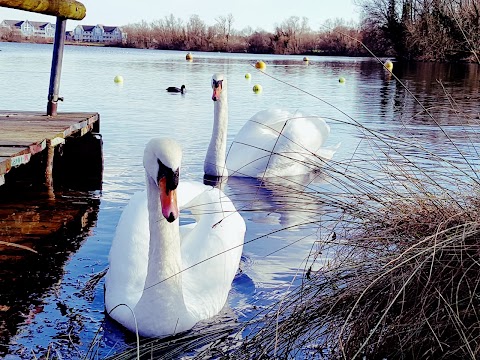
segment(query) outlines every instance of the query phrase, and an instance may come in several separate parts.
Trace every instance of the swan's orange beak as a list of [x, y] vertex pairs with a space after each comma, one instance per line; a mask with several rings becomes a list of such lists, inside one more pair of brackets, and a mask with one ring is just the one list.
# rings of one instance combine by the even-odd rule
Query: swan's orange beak
[[162, 210], [162, 215], [166, 218], [168, 222], [172, 222], [176, 220], [179, 214], [177, 202], [176, 190], [167, 190], [167, 180], [165, 177], [160, 179], [158, 186], [160, 191], [160, 199]]
[[219, 100], [221, 91], [222, 91], [223, 85], [223, 80], [218, 80], [212, 79], [212, 85], [213, 91], [212, 100], [215, 101]]
[[221, 86], [217, 86], [219, 87], [214, 87], [213, 90], [212, 100], [215, 101], [217, 101], [219, 99], [221, 90], [222, 90]]

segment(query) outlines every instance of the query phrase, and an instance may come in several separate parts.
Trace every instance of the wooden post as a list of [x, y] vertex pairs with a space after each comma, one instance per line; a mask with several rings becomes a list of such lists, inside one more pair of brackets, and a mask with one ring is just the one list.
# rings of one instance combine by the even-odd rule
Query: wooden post
[[86, 7], [81, 3], [74, 0], [0, 0], [0, 6], [33, 12], [60, 17], [67, 19], [78, 20], [82, 20], [86, 14]]
[[47, 111], [47, 115], [52, 116], [57, 116], [57, 104], [59, 100], [63, 100], [64, 99], [58, 96], [60, 83], [61, 72], [65, 40], [66, 18], [57, 17], [55, 36], [51, 70], [49, 92], [48, 96]]
[[54, 145], [50, 139], [49, 140], [48, 138], [46, 148], [47, 146], [47, 157], [45, 173], [45, 185], [47, 189], [47, 192], [49, 196], [49, 199], [53, 200], [55, 197], [53, 187], [53, 169], [54, 155], [55, 149]]

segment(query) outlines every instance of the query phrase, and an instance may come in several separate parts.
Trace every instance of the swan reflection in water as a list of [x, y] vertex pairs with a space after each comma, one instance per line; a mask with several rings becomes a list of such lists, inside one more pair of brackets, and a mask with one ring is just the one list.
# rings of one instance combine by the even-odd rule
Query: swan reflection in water
[[218, 177], [204, 176], [204, 184], [218, 187], [224, 191], [234, 203], [237, 209], [243, 215], [246, 220], [259, 224], [281, 225], [282, 227], [294, 230], [296, 225], [311, 221], [312, 216], [320, 216], [322, 209], [313, 192], [319, 190], [322, 186], [327, 185], [325, 173], [313, 172], [308, 174], [288, 177], [273, 177], [262, 179], [247, 177]]

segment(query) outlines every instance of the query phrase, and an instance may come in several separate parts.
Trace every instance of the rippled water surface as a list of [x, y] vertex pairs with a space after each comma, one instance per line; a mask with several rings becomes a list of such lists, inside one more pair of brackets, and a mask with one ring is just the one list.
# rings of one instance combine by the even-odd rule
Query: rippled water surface
[[[454, 159], [459, 157], [458, 147], [476, 165], [473, 134], [477, 132], [480, 72], [477, 65], [413, 64], [405, 65], [395, 64], [393, 71], [403, 85], [386, 72], [378, 62], [369, 58], [311, 57], [308, 63], [299, 56], [261, 56], [267, 64], [266, 75], [251, 67], [260, 56], [245, 54], [196, 53], [192, 62], [185, 61], [184, 52], [66, 46], [59, 94], [65, 98], [58, 111], [99, 112], [104, 146], [104, 174], [102, 190], [88, 195], [95, 201], [95, 215], [87, 230], [71, 235], [80, 245], [69, 250], [53, 277], [55, 282], [38, 290], [17, 292], [26, 313], [18, 315], [7, 339], [10, 344], [2, 344], [0, 354], [7, 352], [27, 358], [40, 354], [51, 344], [66, 358], [85, 354], [98, 329], [103, 325], [103, 338], [98, 350], [100, 358], [116, 353], [129, 339], [114, 323], [104, 323], [102, 281], [88, 294], [81, 291], [92, 275], [106, 268], [109, 248], [120, 213], [132, 194], [143, 189], [144, 177], [142, 158], [145, 143], [153, 136], [168, 136], [177, 139], [184, 148], [183, 178], [202, 181], [203, 160], [210, 139], [213, 116], [210, 80], [213, 73], [222, 72], [228, 76], [229, 106], [229, 140], [254, 113], [267, 108], [280, 107], [306, 110], [324, 117], [332, 127], [328, 145], [342, 144], [335, 156], [335, 161], [346, 161], [356, 154], [370, 151], [363, 139], [365, 132], [347, 124], [355, 124], [424, 143], [429, 150]], [[233, 200], [247, 223], [246, 243], [241, 266], [243, 273], [236, 278], [223, 321], [250, 319], [257, 309], [280, 298], [288, 287], [301, 280], [306, 260], [314, 242], [328, 236], [309, 226], [295, 226], [322, 212], [321, 205], [290, 202], [287, 207], [284, 200], [300, 189], [263, 186], [250, 179], [230, 179], [224, 190]], [[45, 111], [46, 107], [52, 50], [51, 45], [0, 43], [0, 79], [2, 84], [0, 109]], [[183, 85], [188, 89], [185, 95], [166, 93], [166, 87]], [[252, 90], [253, 84], [261, 84], [264, 92], [255, 95]], [[124, 84], [116, 84], [113, 80], [116, 75], [123, 75]], [[449, 139], [455, 139], [457, 149], [453, 149]], [[248, 72], [253, 75], [249, 81], [243, 76]], [[338, 77], [345, 77], [346, 83], [339, 83]], [[320, 177], [315, 186], [323, 186]], [[426, 110], [435, 114], [434, 121]], [[436, 123], [442, 123], [444, 131]]]

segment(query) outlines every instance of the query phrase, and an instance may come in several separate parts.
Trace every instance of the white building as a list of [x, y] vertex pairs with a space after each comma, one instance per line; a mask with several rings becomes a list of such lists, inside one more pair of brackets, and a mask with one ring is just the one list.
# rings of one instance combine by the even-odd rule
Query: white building
[[126, 33], [124, 33], [120, 27], [114, 26], [105, 26], [100, 24], [94, 25], [79, 25], [74, 29], [73, 34], [73, 40], [81, 42], [101, 42], [105, 43], [114, 42], [124, 42], [126, 39]]
[[13, 20], [4, 20], [0, 23], [0, 27], [9, 28], [13, 30], [17, 30], [22, 36], [28, 37], [35, 36], [45, 38], [53, 38], [55, 34], [55, 25], [48, 22], [38, 22], [26, 20], [25, 21]]

